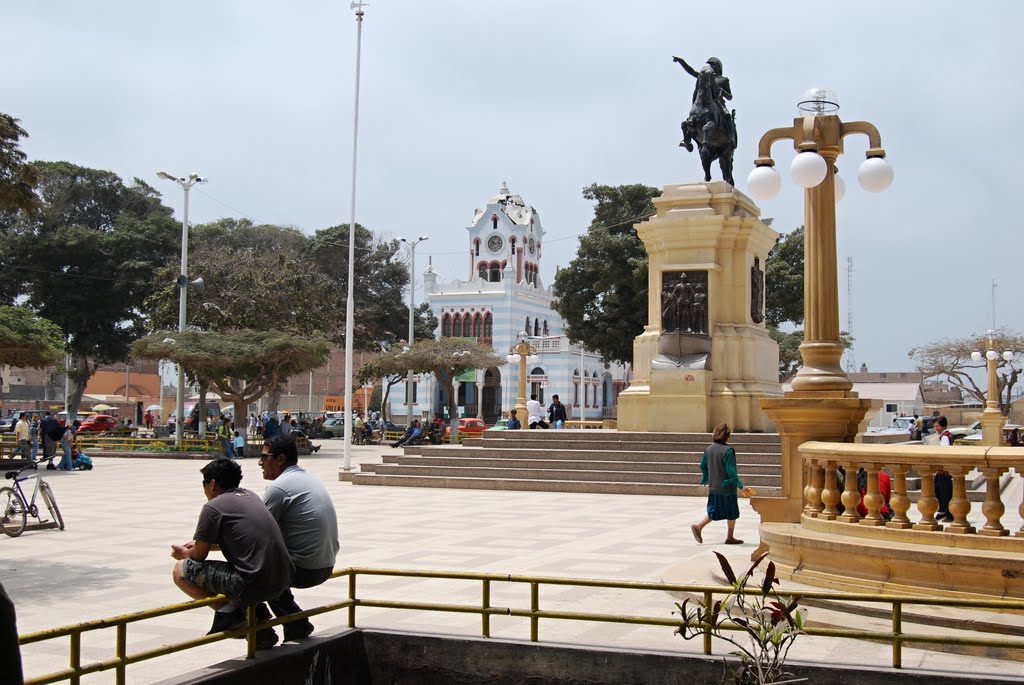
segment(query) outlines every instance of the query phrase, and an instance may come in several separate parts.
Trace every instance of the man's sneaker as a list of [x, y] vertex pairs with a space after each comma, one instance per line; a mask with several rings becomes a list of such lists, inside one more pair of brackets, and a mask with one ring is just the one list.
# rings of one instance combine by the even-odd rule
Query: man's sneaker
[[277, 633], [272, 627], [257, 631], [255, 638], [255, 646], [257, 650], [264, 650], [272, 648], [279, 640]]
[[302, 640], [310, 636], [314, 629], [314, 627], [308, 619], [305, 619], [289, 623], [284, 624], [284, 641], [295, 641]]
[[212, 626], [207, 635], [219, 632], [224, 632], [244, 628], [247, 623], [245, 613], [241, 610], [237, 608], [230, 612], [215, 612]]

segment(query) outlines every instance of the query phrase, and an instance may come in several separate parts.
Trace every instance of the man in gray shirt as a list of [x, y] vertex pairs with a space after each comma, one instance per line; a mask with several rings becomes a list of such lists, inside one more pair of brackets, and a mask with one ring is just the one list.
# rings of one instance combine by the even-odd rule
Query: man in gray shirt
[[[286, 591], [291, 580], [294, 568], [279, 527], [257, 495], [239, 487], [242, 474], [237, 462], [218, 458], [202, 468], [204, 494], [208, 500], [202, 509], [193, 540], [180, 545], [172, 545], [171, 557], [178, 560], [173, 572], [173, 580], [180, 589], [194, 599], [203, 599], [220, 594], [227, 595], [232, 601], [211, 605], [217, 611], [210, 633], [239, 629], [245, 624], [245, 616], [239, 607], [257, 605]], [[268, 648], [277, 642], [277, 636], [271, 627], [257, 632], [257, 648]], [[208, 553], [216, 550], [221, 551], [227, 561], [207, 560]]]
[[[293, 439], [286, 435], [277, 435], [266, 440], [259, 462], [265, 480], [271, 481], [263, 496], [264, 503], [279, 526], [295, 569], [290, 587], [307, 588], [321, 584], [331, 576], [340, 546], [336, 511], [328, 491], [317, 477], [299, 467], [297, 449]], [[267, 600], [270, 607], [278, 617], [301, 612], [290, 589], [286, 588], [276, 599]], [[284, 641], [304, 639], [312, 633], [314, 627], [307, 618], [284, 624]]]

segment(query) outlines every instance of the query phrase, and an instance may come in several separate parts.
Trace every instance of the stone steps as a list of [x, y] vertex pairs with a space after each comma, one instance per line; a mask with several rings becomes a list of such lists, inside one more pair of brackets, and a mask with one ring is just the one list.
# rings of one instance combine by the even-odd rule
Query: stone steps
[[[512, 459], [469, 456], [413, 456], [397, 454], [383, 456], [383, 464], [396, 464], [414, 466], [440, 466], [457, 467], [464, 466], [497, 468], [564, 469], [568, 460], [563, 458], [544, 459], [536, 458], [518, 458]], [[644, 455], [645, 461], [627, 461], [599, 460], [590, 461], [591, 470], [626, 471], [680, 472], [681, 463], [670, 461], [648, 461]], [[756, 475], [778, 475], [780, 470], [777, 462], [766, 464], [739, 464], [738, 468], [744, 477]]]
[[[689, 485], [627, 482], [611, 482], [576, 480], [554, 480], [503, 478], [482, 478], [447, 476], [381, 475], [359, 472], [340, 475], [342, 480], [348, 480], [358, 485], [368, 485], [459, 489], [477, 489], [587, 493], [637, 495], [696, 496], [707, 496], [707, 488], [703, 486]], [[777, 495], [778, 489], [766, 488], [758, 494]]]
[[[338, 476], [355, 484], [444, 488], [525, 490], [625, 494], [707, 496], [707, 488], [699, 485], [701, 477], [699, 465], [703, 451], [711, 441], [710, 435], [689, 433], [624, 433], [601, 430], [497, 431], [464, 440], [463, 445], [423, 445], [406, 448], [404, 452], [384, 456], [382, 464], [362, 464], [359, 471]], [[765, 494], [778, 493], [781, 477], [781, 445], [777, 434], [742, 434], [731, 438], [739, 459], [738, 470], [745, 483]]]

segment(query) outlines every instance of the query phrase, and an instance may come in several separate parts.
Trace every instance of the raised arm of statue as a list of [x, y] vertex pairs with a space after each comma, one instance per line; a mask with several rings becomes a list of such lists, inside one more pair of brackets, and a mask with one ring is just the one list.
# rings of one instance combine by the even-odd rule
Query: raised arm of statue
[[693, 69], [687, 62], [678, 56], [674, 56], [673, 61], [681, 65], [684, 69], [689, 74], [695, 78], [698, 76], [698, 72]]
[[716, 80], [720, 90], [723, 96], [726, 100], [730, 100], [734, 97], [731, 92], [731, 86], [728, 77], [720, 77], [716, 79]]

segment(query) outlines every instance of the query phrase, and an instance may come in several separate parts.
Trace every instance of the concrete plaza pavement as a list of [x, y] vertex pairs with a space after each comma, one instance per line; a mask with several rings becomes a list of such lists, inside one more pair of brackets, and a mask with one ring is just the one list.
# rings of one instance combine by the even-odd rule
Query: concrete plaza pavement
[[[703, 517], [704, 498], [357, 486], [337, 480], [342, 451], [341, 440], [327, 440], [319, 453], [300, 458], [300, 464], [320, 476], [332, 495], [339, 514], [342, 547], [337, 566], [470, 571], [646, 581], [709, 582], [705, 569], [717, 568], [712, 551], [722, 551], [741, 566], [756, 546], [758, 517], [743, 500], [736, 534], [747, 542], [741, 546], [724, 546], [725, 523], [707, 527], [703, 547], [694, 542], [688, 526]], [[198, 460], [96, 458], [93, 472], [45, 472], [65, 518], [66, 530], [27, 531], [16, 539], [0, 536], [0, 578], [17, 606], [20, 633], [29, 632], [176, 603], [187, 599], [172, 585], [170, 544], [190, 539], [204, 499]], [[544, 620], [540, 625], [541, 641], [699, 653], [699, 641], [685, 642], [668, 628]], [[671, 617], [675, 600], [662, 592], [547, 587], [540, 591], [543, 609]], [[359, 580], [359, 595], [381, 599], [479, 604], [480, 586], [478, 582], [366, 577]], [[359, 626], [480, 636], [480, 618], [472, 615], [361, 608], [356, 617]], [[129, 683], [152, 683], [245, 653], [241, 641], [226, 641], [128, 667]], [[198, 609], [128, 626], [129, 652], [200, 636], [210, 627], [211, 611]], [[802, 637], [790, 658], [815, 662], [888, 665], [889, 647], [860, 642]], [[907, 649], [903, 655], [905, 668], [1024, 676], [1024, 663]], [[23, 648], [27, 677], [61, 669], [68, 663], [67, 637]], [[83, 637], [83, 663], [113, 657], [114, 630], [106, 630]], [[348, 585], [342, 580], [295, 593], [303, 608], [344, 598]], [[492, 605], [529, 608], [529, 589], [526, 585], [494, 584]], [[529, 640], [528, 620], [497, 616], [492, 619], [492, 637]], [[262, 494], [265, 485], [255, 459], [244, 459], [242, 485]], [[345, 626], [344, 611], [314, 617], [318, 634]], [[378, 460], [390, 447], [354, 446], [353, 464]], [[83, 677], [85, 683], [113, 683], [112, 671]], [[697, 569], [690, 580], [679, 576], [679, 568]], [[716, 655], [731, 651], [717, 644]]]

